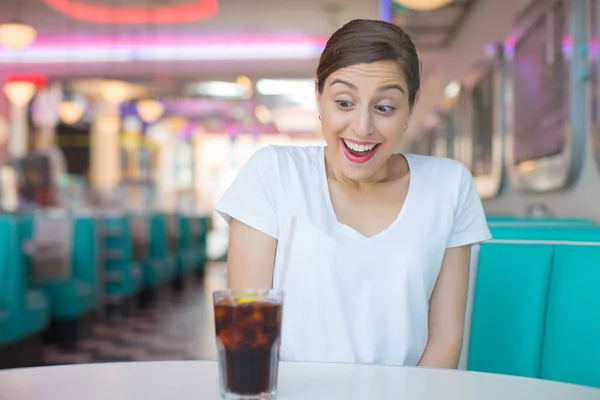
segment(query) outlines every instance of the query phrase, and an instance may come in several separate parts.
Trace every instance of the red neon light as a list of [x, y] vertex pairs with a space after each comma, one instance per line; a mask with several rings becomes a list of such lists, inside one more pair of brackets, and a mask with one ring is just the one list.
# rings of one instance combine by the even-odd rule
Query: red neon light
[[99, 6], [85, 3], [80, 0], [42, 0], [47, 4], [67, 16], [76, 19], [99, 23], [122, 24], [161, 23], [176, 23], [191, 22], [212, 17], [218, 12], [218, 7], [217, 0], [194, 0], [191, 4], [160, 7], [151, 10], [139, 7], [133, 8], [128, 8]]
[[48, 76], [41, 74], [11, 74], [6, 77], [5, 83], [17, 81], [27, 81], [35, 84], [39, 88], [45, 87], [48, 83]]

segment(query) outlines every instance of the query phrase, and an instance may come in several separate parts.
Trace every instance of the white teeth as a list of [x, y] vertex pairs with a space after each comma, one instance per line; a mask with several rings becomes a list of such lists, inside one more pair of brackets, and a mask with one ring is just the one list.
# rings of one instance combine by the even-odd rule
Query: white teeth
[[359, 152], [369, 151], [373, 149], [376, 145], [376, 144], [363, 145], [359, 145], [357, 144], [344, 139], [344, 144], [345, 142], [346, 146], [352, 150]]

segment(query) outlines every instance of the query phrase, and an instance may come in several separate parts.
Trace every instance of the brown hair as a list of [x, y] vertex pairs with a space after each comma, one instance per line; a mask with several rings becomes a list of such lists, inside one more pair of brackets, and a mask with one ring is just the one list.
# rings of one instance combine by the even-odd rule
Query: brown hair
[[390, 60], [396, 62], [403, 72], [407, 81], [410, 107], [413, 106], [420, 87], [420, 63], [415, 46], [409, 35], [396, 25], [378, 20], [355, 19], [347, 23], [339, 29], [330, 37], [322, 54], [317, 69], [318, 90], [322, 94], [326, 79], [335, 71], [357, 64], [370, 63]]

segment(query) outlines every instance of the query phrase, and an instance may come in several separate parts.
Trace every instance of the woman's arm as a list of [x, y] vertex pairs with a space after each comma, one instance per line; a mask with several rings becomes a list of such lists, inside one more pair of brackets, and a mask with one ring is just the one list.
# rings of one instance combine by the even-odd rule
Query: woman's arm
[[430, 367], [456, 369], [458, 365], [462, 348], [466, 304], [468, 293], [471, 245], [446, 249], [439, 275], [430, 300], [428, 342], [424, 353], [419, 363], [420, 367]]
[[230, 232], [228, 256], [228, 287], [231, 289], [243, 290], [252, 289], [269, 289], [272, 287], [274, 263], [277, 244], [277, 240], [270, 236], [239, 221], [232, 218], [230, 226]]

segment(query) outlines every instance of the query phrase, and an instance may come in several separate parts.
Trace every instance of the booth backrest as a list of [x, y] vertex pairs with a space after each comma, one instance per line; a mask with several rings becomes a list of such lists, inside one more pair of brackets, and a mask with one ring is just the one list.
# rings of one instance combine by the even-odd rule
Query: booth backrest
[[468, 363], [468, 370], [532, 377], [539, 377], [540, 371], [541, 344], [543, 336], [545, 309], [546, 309], [553, 248], [551, 245], [519, 245], [484, 243], [481, 248], [473, 308]]
[[481, 245], [478, 265], [469, 342], [467, 351], [469, 370], [539, 378], [600, 387], [600, 239], [599, 229], [585, 231], [578, 230], [546, 229], [542, 232], [526, 228], [518, 238], [508, 239], [508, 231], [501, 232], [500, 238]]
[[73, 229], [71, 239], [72, 246], [71, 251], [72, 277], [90, 284], [93, 289], [95, 299], [98, 292], [98, 246], [97, 222], [94, 217], [86, 216], [76, 216], [72, 223]]
[[494, 242], [498, 243], [503, 240], [509, 240], [512, 244], [516, 240], [523, 240], [532, 241], [536, 240], [547, 241], [561, 241], [580, 242], [578, 241], [589, 242], [600, 241], [600, 227], [586, 226], [577, 227], [567, 226], [548, 226], [544, 227], [534, 226], [506, 227], [498, 227], [490, 226]]
[[572, 225], [571, 226], [581, 225], [594, 226], [597, 224], [593, 220], [582, 218], [563, 218], [541, 217], [531, 217], [509, 216], [488, 216], [487, 218], [488, 224], [500, 224], [504, 223], [527, 224], [545, 226]]
[[190, 250], [191, 246], [191, 229], [190, 218], [185, 215], [178, 215], [179, 231], [179, 248], [183, 250]]
[[591, 221], [533, 221], [488, 221], [488, 225], [491, 227], [592, 227], [596, 226], [595, 222]]
[[154, 214], [149, 217], [150, 231], [150, 258], [160, 259], [164, 258], [168, 252], [168, 241], [165, 217], [163, 214]]
[[557, 245], [554, 252], [552, 278], [550, 283], [541, 362], [541, 378], [558, 381], [600, 387], [600, 243], [584, 245]]
[[9, 215], [2, 215], [0, 218], [0, 248], [0, 309], [8, 310], [10, 314], [17, 313], [20, 306], [19, 302], [23, 295], [25, 288], [24, 272], [20, 267], [18, 260], [18, 244], [18, 233], [17, 222], [15, 218]]

